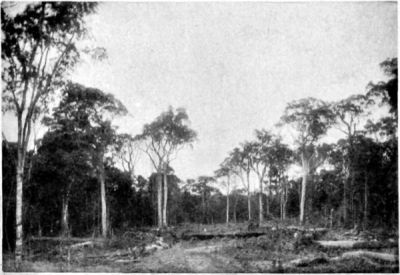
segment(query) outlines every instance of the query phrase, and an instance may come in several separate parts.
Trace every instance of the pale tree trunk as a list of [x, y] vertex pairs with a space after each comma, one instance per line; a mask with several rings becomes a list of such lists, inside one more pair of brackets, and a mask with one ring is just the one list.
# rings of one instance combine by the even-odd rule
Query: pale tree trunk
[[[343, 192], [342, 211], [343, 221], [343, 225], [346, 226], [348, 222], [348, 188], [350, 180], [349, 162], [347, 165], [344, 160], [343, 165], [343, 170], [345, 178], [344, 177], [343, 184]], [[350, 161], [348, 160], [347, 160], [348, 162]]]
[[248, 194], [247, 198], [248, 204], [248, 219], [250, 222], [251, 218], [251, 201], [250, 192], [248, 189]]
[[161, 173], [157, 173], [157, 208], [158, 226], [160, 228], [162, 228], [163, 224], [162, 213], [162, 177]]
[[24, 167], [22, 159], [22, 152], [18, 152], [18, 162], [17, 167], [16, 184], [17, 182], [16, 191], [16, 235], [15, 256], [15, 260], [17, 268], [19, 268], [19, 266], [22, 261], [23, 239], [22, 216], [22, 210], [23, 204], [22, 206], [23, 188], [23, 171]]
[[303, 170], [302, 183], [301, 189], [300, 208], [300, 224], [304, 225], [305, 209], [306, 191], [307, 181], [309, 170], [309, 165], [308, 161], [305, 157], [303, 153], [302, 155], [302, 166]]
[[135, 178], [135, 174], [133, 170], [130, 172], [130, 174], [131, 180], [134, 185], [136, 180]]
[[64, 236], [69, 236], [69, 231], [70, 233], [69, 226], [69, 193], [67, 190], [67, 193], [62, 202], [62, 210], [61, 229], [61, 235]]
[[280, 216], [281, 220], [284, 220], [284, 212], [285, 194], [285, 179], [283, 176], [279, 178], [281, 187], [280, 190]]
[[203, 223], [207, 223], [206, 212], [205, 197], [205, 193], [203, 189], [202, 194], [202, 221]]
[[266, 215], [269, 216], [270, 216], [270, 207], [269, 203], [270, 195], [270, 178], [269, 181], [267, 185], [266, 200]]
[[286, 177], [284, 180], [284, 191], [283, 204], [283, 208], [282, 212], [283, 216], [282, 215], [284, 221], [286, 218], [287, 208], [288, 192], [288, 184], [286, 180]]
[[38, 226], [38, 237], [42, 237], [42, 229], [41, 224], [39, 219]]
[[164, 192], [163, 209], [163, 226], [168, 226], [167, 221], [167, 208], [168, 190], [168, 184], [167, 173], [165, 170], [163, 175], [164, 179]]
[[[22, 112], [18, 112], [18, 130], [17, 153], [16, 181], [16, 229], [15, 252], [15, 261], [16, 267], [18, 270], [22, 261], [23, 241], [23, 225], [22, 223], [23, 219], [22, 215], [23, 205], [23, 181], [25, 162], [26, 152], [30, 134], [30, 124], [25, 121], [24, 125], [22, 122]], [[24, 136], [23, 125], [24, 127], [28, 126], [27, 134]]]
[[230, 178], [228, 174], [227, 190], [226, 206], [226, 223], [229, 224], [229, 197], [230, 189], [229, 191], [230, 183]]
[[251, 203], [250, 186], [249, 174], [248, 172], [246, 176], [247, 180], [247, 191], [248, 195], [247, 193], [248, 207], [248, 219], [250, 222], [251, 218]]
[[101, 213], [102, 231], [102, 235], [105, 239], [106, 238], [108, 233], [107, 216], [107, 210], [106, 197], [105, 178], [104, 165], [101, 157], [100, 161], [99, 166], [99, 178], [101, 190]]
[[348, 222], [348, 212], [347, 195], [347, 178], [344, 182], [343, 197], [343, 215], [343, 220], [345, 226]]
[[263, 197], [262, 199], [263, 193], [263, 182], [262, 178], [259, 178], [259, 190], [260, 188], [259, 197], [259, 221], [260, 225], [264, 220], [263, 211]]
[[280, 192], [279, 196], [280, 212], [280, 219], [283, 220], [283, 209], [284, 193], [284, 188], [283, 179], [280, 179]]

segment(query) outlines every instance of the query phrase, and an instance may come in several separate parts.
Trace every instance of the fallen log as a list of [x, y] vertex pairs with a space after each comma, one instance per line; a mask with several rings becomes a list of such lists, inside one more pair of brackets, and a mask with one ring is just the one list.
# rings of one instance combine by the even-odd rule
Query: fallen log
[[318, 264], [323, 264], [331, 262], [335, 262], [350, 259], [356, 259], [354, 258], [363, 259], [367, 263], [376, 267], [380, 267], [383, 265], [378, 262], [373, 261], [375, 260], [379, 260], [384, 262], [388, 262], [394, 264], [398, 263], [399, 260], [398, 255], [387, 253], [382, 253], [370, 251], [360, 250], [352, 251], [346, 252], [339, 256], [330, 258], [325, 255], [320, 255], [313, 257], [300, 258], [293, 260], [286, 264], [284, 264], [284, 268], [303, 267]]
[[282, 227], [281, 229], [293, 230], [294, 231], [308, 232], [325, 233], [330, 229], [326, 228], [307, 228], [299, 226], [288, 226], [286, 227]]
[[70, 249], [74, 249], [87, 246], [92, 246], [92, 247], [94, 246], [94, 242], [92, 241], [86, 241], [86, 242], [75, 244], [69, 246], [68, 248]]
[[320, 264], [327, 263], [329, 262], [329, 258], [328, 258], [324, 255], [322, 256], [320, 256], [308, 258], [302, 258], [293, 260], [289, 262], [289, 266], [302, 267], [303, 267], [315, 264]]
[[126, 263], [139, 262], [139, 260], [137, 259], [118, 259], [113, 262], [118, 263]]
[[398, 242], [394, 242], [388, 241], [384, 242], [374, 241], [367, 241], [347, 240], [340, 240], [336, 241], [313, 241], [316, 243], [320, 245], [325, 248], [333, 248], [354, 249], [374, 249], [389, 248], [393, 248], [398, 247]]
[[28, 237], [27, 241], [46, 241], [65, 242], [82, 242], [89, 241], [98, 242], [102, 242], [105, 240], [101, 238], [88, 238], [70, 237], [37, 237], [33, 236], [29, 238]]
[[382, 261], [391, 262], [398, 262], [399, 260], [399, 256], [394, 254], [386, 253], [382, 253], [378, 252], [361, 250], [356, 250], [358, 251], [351, 251], [343, 253], [340, 257], [336, 257], [331, 260], [339, 260], [353, 258], [364, 258], [364, 257], [368, 258], [377, 259]]
[[207, 240], [215, 238], [244, 238], [257, 237], [268, 234], [267, 232], [238, 232], [236, 233], [188, 233], [182, 234], [182, 239], [185, 240], [196, 239], [203, 240]]

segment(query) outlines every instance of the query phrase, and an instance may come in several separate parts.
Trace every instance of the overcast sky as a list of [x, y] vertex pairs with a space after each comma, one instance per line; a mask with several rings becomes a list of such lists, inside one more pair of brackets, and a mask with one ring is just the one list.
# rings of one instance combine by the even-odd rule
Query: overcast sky
[[[355, 93], [364, 93], [368, 82], [384, 79], [378, 64], [389, 57], [397, 57], [397, 7], [395, 3], [375, 3], [369, 2], [347, 3], [263, 3], [259, 2], [231, 3], [125, 3], [101, 3], [96, 15], [90, 17], [89, 24], [95, 44], [106, 48], [109, 59], [101, 63], [84, 63], [78, 66], [71, 77], [75, 81], [115, 94], [126, 106], [131, 115], [118, 121], [119, 131], [135, 135], [141, 131], [144, 124], [150, 122], [169, 106], [186, 108], [191, 121], [191, 127], [198, 132], [198, 140], [191, 149], [185, 149], [172, 164], [178, 177], [183, 179], [212, 174], [230, 150], [241, 142], [252, 139], [254, 129], [271, 128], [279, 119], [286, 104], [292, 100], [310, 96], [329, 101], [341, 99]], [[11, 120], [3, 118], [3, 130], [8, 138], [13, 139], [15, 135]], [[137, 172], [149, 176], [150, 164], [144, 155]]]

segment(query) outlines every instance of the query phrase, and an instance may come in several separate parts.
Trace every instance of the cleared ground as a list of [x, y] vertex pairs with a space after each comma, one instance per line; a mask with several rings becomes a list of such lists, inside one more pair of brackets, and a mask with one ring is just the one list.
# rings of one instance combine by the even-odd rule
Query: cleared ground
[[[32, 272], [197, 272], [201, 273], [238, 272], [371, 272], [398, 272], [398, 249], [396, 236], [390, 236], [385, 240], [377, 238], [376, 234], [361, 232], [347, 232], [340, 230], [316, 230], [311, 228], [286, 227], [266, 224], [249, 232], [247, 224], [207, 226], [197, 225], [187, 225], [160, 232], [152, 229], [132, 230], [106, 241], [95, 239], [76, 239], [68, 241], [52, 239], [30, 240], [24, 263], [19, 271]], [[345, 240], [362, 245], [356, 251], [367, 251], [383, 255], [395, 255], [395, 260], [378, 259], [363, 255], [353, 255], [354, 247], [324, 247], [318, 244], [318, 240], [340, 241], [341, 246]], [[3, 259], [3, 271], [16, 271], [11, 255], [4, 254]], [[259, 232], [261, 236], [253, 237], [245, 234]], [[208, 236], [205, 241], [193, 236]], [[365, 244], [369, 245], [367, 249], [362, 248]], [[352, 257], [342, 257], [348, 254]]]

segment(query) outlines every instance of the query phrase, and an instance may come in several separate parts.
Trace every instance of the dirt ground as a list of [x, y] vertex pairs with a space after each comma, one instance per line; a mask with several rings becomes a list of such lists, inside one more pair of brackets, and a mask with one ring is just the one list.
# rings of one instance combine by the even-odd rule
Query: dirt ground
[[[264, 272], [272, 273], [279, 272], [314, 273], [337, 272], [345, 273], [350, 272], [398, 272], [398, 263], [375, 263], [363, 258], [357, 259], [346, 259], [334, 262], [314, 262], [310, 265], [296, 266], [288, 264], [293, 260], [306, 257], [310, 258], [322, 256], [330, 258], [341, 255], [343, 249], [323, 249], [311, 243], [298, 243], [292, 233], [285, 233], [281, 230], [267, 231], [262, 236], [246, 238], [217, 237], [206, 240], [191, 239], [182, 241], [181, 235], [193, 232], [200, 232], [212, 234], [216, 232], [243, 232], [247, 230], [245, 225], [239, 226], [200, 226], [196, 225], [173, 229], [176, 235], [170, 238], [165, 234], [162, 240], [168, 244], [163, 247], [153, 247], [148, 243], [157, 243], [157, 234], [148, 232], [125, 234], [104, 244], [80, 248], [67, 253], [59, 243], [56, 247], [51, 245], [36, 247], [31, 244], [31, 251], [19, 271], [30, 272], [127, 272], [134, 273], [139, 272], [208, 273], [239, 273]], [[3, 259], [3, 271], [16, 271], [11, 255], [4, 254]], [[343, 232], [337, 231], [330, 231], [321, 239], [338, 239], [343, 238]], [[388, 253], [399, 253], [397, 248], [374, 249]], [[141, 251], [132, 249], [132, 247], [142, 247]], [[146, 250], [149, 246], [151, 250]]]

